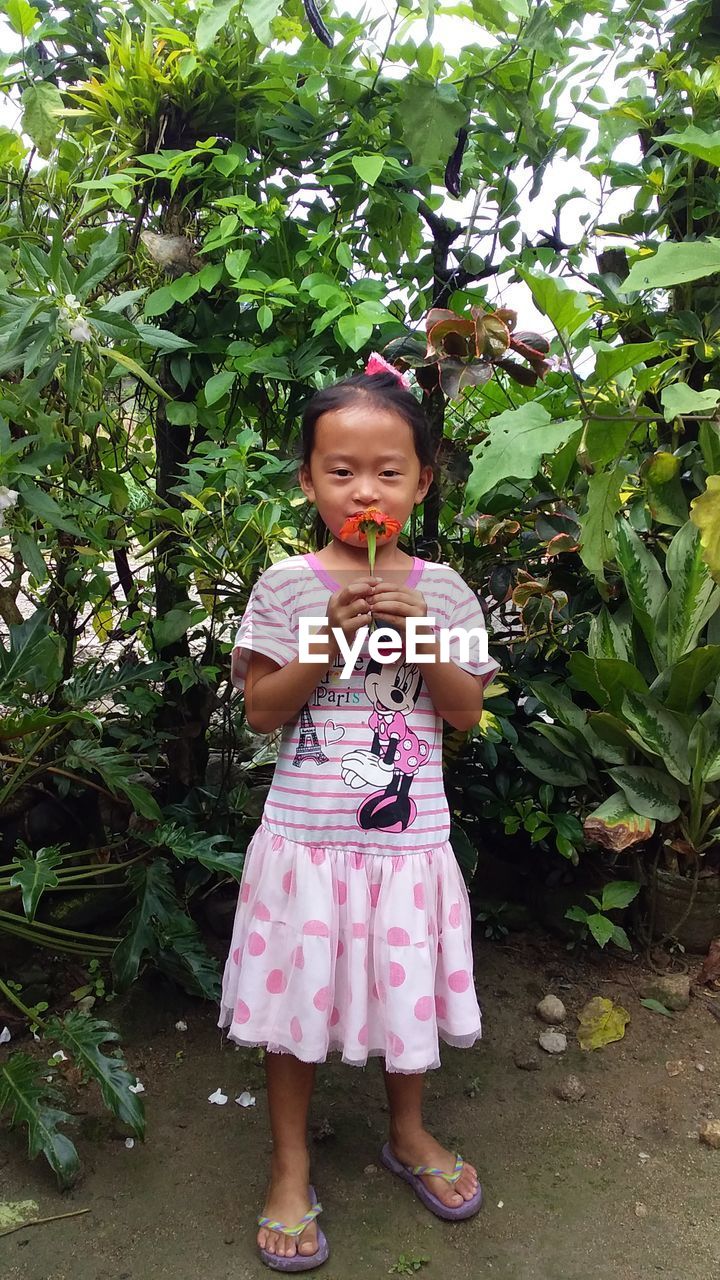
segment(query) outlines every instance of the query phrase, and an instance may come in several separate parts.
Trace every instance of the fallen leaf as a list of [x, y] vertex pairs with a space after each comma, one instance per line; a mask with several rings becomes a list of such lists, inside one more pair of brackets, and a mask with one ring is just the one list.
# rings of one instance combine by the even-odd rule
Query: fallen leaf
[[701, 968], [695, 980], [695, 985], [709, 985], [715, 983], [720, 982], [720, 937], [712, 939], [707, 955], [704, 960]]
[[208, 1102], [219, 1105], [225, 1105], [229, 1098], [222, 1091], [219, 1086], [218, 1089], [212, 1094], [208, 1096]]
[[620, 1005], [615, 1005], [611, 999], [597, 996], [586, 1003], [578, 1015], [579, 1024], [578, 1037], [581, 1048], [588, 1050], [596, 1049], [623, 1038], [626, 1026], [630, 1020], [630, 1013]]
[[0, 1229], [4, 1229], [19, 1225], [38, 1215], [39, 1210], [36, 1202], [31, 1200], [11, 1202], [0, 1202]]
[[646, 999], [641, 999], [640, 1004], [654, 1012], [660, 1013], [671, 1018], [673, 1017], [673, 1013], [661, 1002], [653, 998], [644, 998]]

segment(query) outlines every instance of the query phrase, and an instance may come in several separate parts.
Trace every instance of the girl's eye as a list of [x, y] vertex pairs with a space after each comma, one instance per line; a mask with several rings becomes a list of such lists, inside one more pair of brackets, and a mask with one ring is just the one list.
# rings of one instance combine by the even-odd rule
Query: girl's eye
[[330, 474], [339, 475], [346, 475], [351, 473], [346, 469], [336, 469]]
[[399, 472], [391, 470], [386, 470], [383, 474], [387, 476], [396, 476], [400, 474]]

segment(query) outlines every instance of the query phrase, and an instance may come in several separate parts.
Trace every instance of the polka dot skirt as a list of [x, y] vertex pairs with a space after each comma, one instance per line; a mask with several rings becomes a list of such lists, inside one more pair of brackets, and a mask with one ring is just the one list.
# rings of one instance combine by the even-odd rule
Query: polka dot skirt
[[388, 1070], [413, 1073], [440, 1066], [438, 1036], [453, 1046], [469, 1047], [481, 1036], [481, 1019], [473, 981], [469, 898], [449, 842], [419, 854], [385, 855], [296, 843], [260, 825], [249, 844], [223, 983], [219, 1024], [236, 1043], [290, 1053], [305, 1061], [323, 1062], [329, 1052], [339, 1051], [347, 1064], [364, 1065], [369, 1056], [383, 1056]]

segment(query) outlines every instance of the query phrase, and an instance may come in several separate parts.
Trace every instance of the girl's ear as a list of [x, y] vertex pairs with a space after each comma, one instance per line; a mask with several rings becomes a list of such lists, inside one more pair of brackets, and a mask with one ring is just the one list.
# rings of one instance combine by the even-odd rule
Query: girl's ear
[[432, 483], [433, 477], [433, 470], [431, 466], [426, 466], [421, 469], [415, 501], [419, 502], [424, 499]]
[[298, 473], [298, 483], [307, 499], [311, 502], [315, 500], [315, 490], [310, 477], [310, 469], [303, 463], [300, 467]]

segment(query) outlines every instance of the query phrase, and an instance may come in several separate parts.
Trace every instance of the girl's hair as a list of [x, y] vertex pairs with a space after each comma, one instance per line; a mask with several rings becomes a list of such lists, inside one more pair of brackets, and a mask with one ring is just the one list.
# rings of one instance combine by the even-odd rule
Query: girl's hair
[[[377, 407], [394, 412], [408, 423], [412, 431], [415, 451], [422, 467], [431, 466], [435, 483], [438, 478], [437, 449], [429, 420], [421, 404], [411, 392], [405, 388], [395, 376], [389, 373], [377, 373], [370, 375], [359, 373], [335, 383], [315, 393], [305, 407], [302, 420], [301, 455], [299, 461], [309, 469], [315, 441], [315, 429], [318, 419], [325, 413], [341, 410], [355, 403], [361, 396]], [[318, 511], [312, 531], [316, 548], [324, 546], [328, 537], [328, 531]]]

